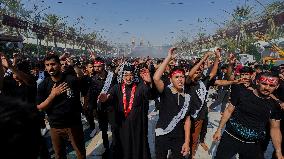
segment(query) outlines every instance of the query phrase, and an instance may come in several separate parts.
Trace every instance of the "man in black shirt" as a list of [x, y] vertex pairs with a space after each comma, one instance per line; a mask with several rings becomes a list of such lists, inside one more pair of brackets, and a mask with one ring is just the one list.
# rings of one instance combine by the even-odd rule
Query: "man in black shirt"
[[[281, 150], [281, 144], [282, 136], [280, 130], [280, 117], [279, 104], [274, 99], [270, 98], [271, 93], [279, 87], [279, 77], [271, 73], [265, 73], [260, 75], [257, 81], [256, 89], [252, 90], [246, 88], [240, 85], [233, 85], [232, 87], [230, 103], [228, 107], [225, 111], [221, 119], [220, 124], [213, 137], [214, 141], [221, 140], [216, 155], [216, 159], [227, 159], [232, 158], [235, 154], [239, 154], [240, 159], [264, 159], [264, 155], [260, 145], [261, 141], [265, 138], [265, 126], [270, 120], [270, 129], [272, 141], [277, 153], [277, 158], [283, 158]], [[225, 130], [221, 139], [221, 130], [226, 125]]]
[[[223, 113], [225, 109], [229, 99], [229, 90], [230, 86], [218, 86], [217, 95], [217, 99], [211, 104], [210, 109], [214, 109], [218, 106], [220, 105], [221, 107], [221, 111], [220, 109], [221, 114]], [[229, 78], [227, 74], [228, 72], [227, 73], [228, 69], [228, 67], [225, 63], [222, 67], [221, 65], [221, 71], [219, 75], [218, 73], [217, 80], [228, 80]]]
[[[274, 94], [275, 94], [278, 99], [278, 101], [281, 105], [281, 116], [280, 127], [282, 135], [284, 132], [284, 77], [283, 79], [284, 75], [284, 66], [283, 64], [279, 66], [279, 74], [280, 78], [279, 85], [278, 89], [276, 90]], [[283, 152], [284, 150], [284, 143], [283, 141], [281, 145], [282, 149], [282, 155], [284, 152]], [[277, 157], [275, 157], [275, 151], [272, 157], [273, 159]]]
[[[94, 69], [95, 75], [92, 77], [88, 94], [88, 112], [93, 113], [91, 112], [96, 111], [99, 124], [99, 127], [102, 132], [102, 136], [104, 148], [106, 149], [106, 153], [109, 149], [109, 144], [107, 130], [108, 132], [108, 122], [109, 124], [108, 115], [108, 111], [107, 107], [105, 103], [98, 102], [98, 96], [102, 93], [107, 93], [114, 84], [116, 80], [115, 81], [115, 76], [113, 72], [109, 71], [108, 73], [105, 69], [105, 64], [104, 60], [100, 58], [96, 58], [94, 62]], [[95, 135], [96, 131], [95, 127], [91, 127], [92, 131], [91, 136]], [[89, 118], [89, 122], [90, 120], [94, 121], [94, 117], [93, 119]]]
[[[95, 132], [94, 112], [95, 114], [93, 107], [90, 108], [88, 105], [89, 105], [88, 93], [89, 93], [92, 80], [92, 79], [94, 75], [94, 62], [89, 60], [85, 66], [85, 75], [81, 78], [80, 85], [82, 87], [82, 91], [83, 103], [83, 112], [86, 117], [90, 129], [93, 130], [91, 133], [91, 134], [95, 134], [94, 130]], [[93, 137], [93, 135], [90, 136]]]
[[189, 93], [191, 96], [192, 105], [191, 106], [192, 110], [190, 114], [192, 123], [191, 128], [191, 139], [190, 148], [191, 154], [189, 155], [193, 158], [195, 155], [198, 145], [198, 140], [203, 126], [205, 128], [202, 134], [203, 134], [201, 138], [204, 141], [200, 141], [202, 142], [202, 146], [206, 148], [206, 143], [205, 145], [204, 140], [206, 133], [207, 127], [207, 123], [203, 123], [208, 117], [208, 110], [206, 102], [207, 97], [208, 93], [209, 87], [215, 83], [215, 78], [214, 78], [217, 72], [220, 56], [220, 51], [219, 49], [215, 51], [215, 60], [212, 68], [208, 76], [203, 76], [204, 68], [204, 63], [213, 52], [207, 52], [201, 60], [196, 62], [194, 66], [190, 71], [187, 80], [187, 84], [190, 88]]
[[29, 62], [27, 61], [23, 61], [16, 63], [15, 62], [15, 66], [13, 66], [9, 59], [3, 54], [2, 56], [1, 54], [2, 60], [2, 64], [5, 68], [11, 70], [13, 75], [4, 77], [3, 92], [4, 95], [19, 98], [23, 101], [26, 102], [35, 104], [36, 87], [36, 83], [35, 80], [29, 72], [30, 71]]
[[51, 129], [50, 128], [51, 137], [56, 159], [66, 158], [66, 147], [65, 143], [66, 139], [70, 140], [73, 147], [76, 153], [78, 159], [85, 159], [86, 157], [83, 129], [81, 121], [81, 114], [82, 108], [80, 100], [80, 94], [78, 84], [76, 77], [69, 75], [63, 74], [60, 70], [61, 67], [59, 57], [55, 55], [48, 55], [44, 61], [45, 67], [50, 76], [43, 81], [38, 87], [37, 102], [38, 103], [37, 108], [40, 110], [45, 110], [47, 114]]
[[190, 122], [189, 112], [191, 105], [191, 98], [185, 89], [185, 72], [182, 68], [177, 67], [172, 69], [169, 75], [171, 84], [167, 85], [162, 79], [162, 76], [165, 71], [167, 66], [171, 60], [175, 58], [174, 52], [175, 48], [170, 48], [168, 55], [160, 66], [155, 73], [153, 78], [157, 89], [160, 95], [161, 106], [159, 110], [159, 119], [157, 123], [157, 127], [155, 131], [156, 135], [155, 142], [156, 152], [156, 159], [162, 159], [167, 158], [168, 149], [172, 151], [172, 158], [179, 159], [184, 158], [189, 153], [190, 131]]

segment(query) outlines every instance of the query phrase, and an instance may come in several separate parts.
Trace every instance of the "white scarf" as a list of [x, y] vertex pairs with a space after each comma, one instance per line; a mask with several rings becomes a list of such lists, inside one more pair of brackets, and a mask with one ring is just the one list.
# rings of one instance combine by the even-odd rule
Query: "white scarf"
[[207, 92], [208, 92], [203, 82], [201, 81], [199, 81], [199, 84], [200, 88], [196, 90], [196, 92], [201, 101], [201, 105], [200, 109], [196, 110], [196, 112], [191, 116], [194, 118], [196, 118], [198, 114], [202, 108], [206, 99]]
[[[100, 94], [102, 94], [107, 93], [110, 87], [114, 73], [110, 71], [108, 71], [108, 74], [105, 82]], [[97, 100], [97, 103], [99, 103], [99, 100]]]
[[108, 74], [105, 82], [103, 87], [101, 91], [101, 95], [103, 93], [107, 93], [110, 87], [114, 73], [110, 71], [108, 71]]
[[125, 62], [123, 62], [120, 66], [118, 73], [117, 80], [118, 83], [122, 83], [121, 80], [122, 82], [123, 71], [125, 64]]

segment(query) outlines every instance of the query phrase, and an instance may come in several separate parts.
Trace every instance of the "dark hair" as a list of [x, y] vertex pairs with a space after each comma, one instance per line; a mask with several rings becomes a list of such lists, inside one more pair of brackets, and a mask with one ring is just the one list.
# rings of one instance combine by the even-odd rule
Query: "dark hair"
[[31, 62], [31, 69], [35, 69], [36, 68], [40, 69], [44, 68], [44, 66], [42, 62], [40, 61], [33, 61], [35, 62]]
[[270, 66], [266, 64], [264, 65], [263, 66], [263, 71], [268, 71], [270, 67]]
[[229, 65], [227, 64], [223, 64], [220, 69], [228, 69]]
[[27, 74], [30, 74], [31, 66], [31, 62], [26, 60], [22, 60], [24, 61], [21, 61], [18, 63], [16, 65], [18, 69], [19, 70]]
[[57, 63], [61, 64], [60, 63], [60, 60], [58, 55], [52, 54], [47, 55], [44, 59], [44, 63], [46, 61], [48, 61], [52, 59]]
[[105, 63], [104, 59], [103, 59], [100, 57], [96, 57], [95, 60], [96, 61], [103, 63]]
[[162, 59], [158, 59], [157, 62], [157, 64], [160, 64], [164, 61]]
[[139, 64], [138, 64], [137, 68], [140, 72], [143, 68], [148, 68], [148, 65], [145, 63], [141, 63]]
[[240, 69], [240, 73], [242, 74], [243, 73], [253, 73], [254, 71], [251, 67], [245, 66], [244, 67]]
[[177, 71], [178, 70], [183, 72], [184, 75], [185, 73], [185, 69], [184, 71], [183, 67], [179, 66], [174, 66], [171, 70], [169, 74], [171, 76], [173, 72]]
[[279, 73], [280, 75], [280, 67], [278, 66], [272, 66], [270, 70], [270, 72], [271, 72], [278, 75]]
[[257, 76], [257, 80], [262, 76], [270, 77], [279, 78], [279, 74], [278, 74], [274, 72], [263, 72], [258, 75], [260, 76]]
[[86, 66], [89, 64], [93, 65], [94, 63], [94, 61], [93, 60], [89, 60], [85, 63], [85, 67]]

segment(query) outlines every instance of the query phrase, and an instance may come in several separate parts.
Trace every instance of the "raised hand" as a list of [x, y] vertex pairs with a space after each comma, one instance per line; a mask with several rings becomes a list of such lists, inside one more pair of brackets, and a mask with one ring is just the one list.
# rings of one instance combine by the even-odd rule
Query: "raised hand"
[[213, 52], [209, 51], [205, 53], [203, 57], [205, 60], [210, 56], [214, 54]]
[[151, 83], [152, 82], [149, 70], [147, 69], [143, 69], [142, 71], [141, 69], [140, 75], [143, 81], [148, 82], [146, 83]]
[[234, 65], [236, 63], [236, 59], [234, 55], [231, 53], [229, 55], [228, 61], [230, 65]]
[[69, 66], [74, 66], [75, 64], [73, 60], [69, 58], [67, 58], [66, 61]]
[[13, 53], [13, 61], [12, 65], [15, 66], [16, 66], [17, 62], [19, 61], [20, 57], [18, 53]]
[[59, 60], [65, 59], [69, 57], [69, 54], [67, 53], [63, 53], [59, 58], [61, 59]]
[[221, 50], [222, 49], [218, 48], [214, 51], [216, 58], [220, 58], [221, 56]]
[[178, 48], [172, 47], [171, 47], [168, 52], [168, 57], [170, 57], [172, 59], [176, 58], [177, 54], [176, 56], [175, 50]]
[[283, 74], [279, 74], [279, 78], [282, 80], [284, 80], [284, 75]]
[[11, 61], [7, 58], [5, 54], [1, 53], [3, 54], [0, 54], [2, 63], [2, 67], [3, 66], [6, 68], [10, 68], [12, 65]]
[[283, 101], [280, 105], [281, 109], [284, 109], [284, 103]]
[[67, 83], [64, 82], [62, 83], [57, 86], [55, 85], [57, 84], [54, 84], [51, 91], [51, 95], [53, 96], [57, 96], [67, 91], [69, 88], [67, 84]]

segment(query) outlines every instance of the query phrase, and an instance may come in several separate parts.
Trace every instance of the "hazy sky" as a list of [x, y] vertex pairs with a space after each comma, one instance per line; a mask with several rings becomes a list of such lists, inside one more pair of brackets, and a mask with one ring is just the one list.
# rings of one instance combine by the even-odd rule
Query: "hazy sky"
[[[142, 38], [145, 44], [149, 41], [151, 44], [156, 45], [168, 44], [173, 42], [181, 36], [185, 35], [192, 38], [202, 27], [208, 34], [213, 33], [226, 20], [233, 19], [230, 15], [237, 6], [246, 4], [253, 7], [256, 11], [264, 8], [254, 0], [22, 0], [26, 8], [30, 8], [31, 9], [34, 4], [41, 6], [39, 10], [43, 9], [48, 6], [51, 7], [42, 13], [54, 13], [63, 17], [69, 16], [63, 20], [68, 21], [69, 25], [76, 23], [76, 19], [82, 16], [81, 26], [83, 23], [86, 33], [94, 30], [98, 31], [103, 37], [104, 39], [113, 43], [131, 43], [132, 39], [135, 39], [136, 43], [139, 43]], [[264, 5], [273, 2], [273, 0], [257, 0]]]

